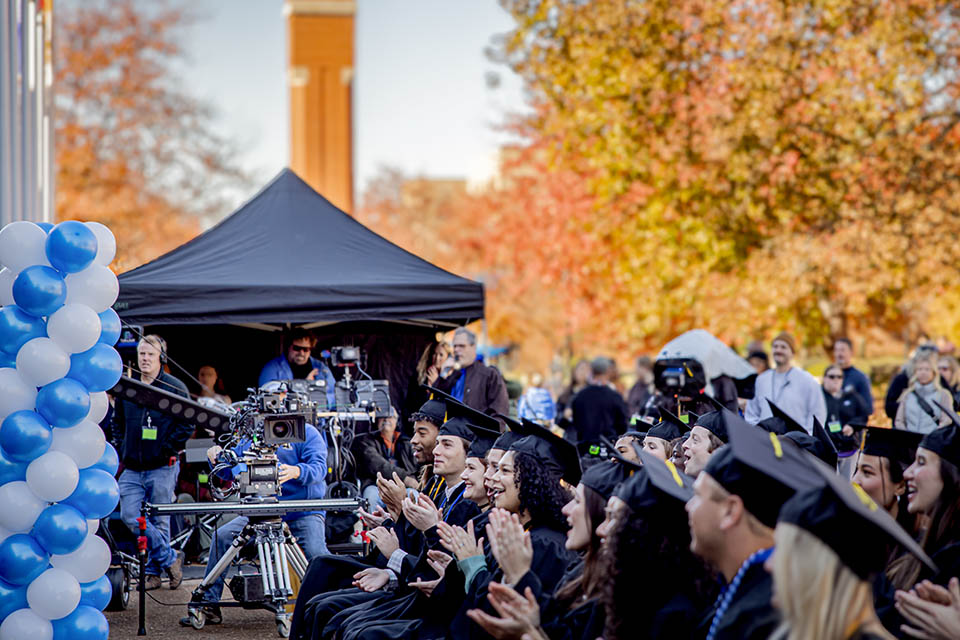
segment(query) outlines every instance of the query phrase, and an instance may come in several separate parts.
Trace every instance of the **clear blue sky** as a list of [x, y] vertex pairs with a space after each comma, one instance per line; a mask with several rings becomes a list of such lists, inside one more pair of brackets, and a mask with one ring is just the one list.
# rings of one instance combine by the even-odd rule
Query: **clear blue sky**
[[[396, 167], [408, 173], [479, 180], [490, 175], [497, 146], [506, 139], [497, 129], [507, 114], [524, 109], [520, 80], [509, 70], [488, 60], [483, 52], [493, 36], [511, 29], [511, 19], [494, 0], [357, 0], [354, 103], [354, 150], [355, 190], [358, 194], [381, 166]], [[288, 130], [285, 25], [281, 0], [190, 0], [201, 19], [182, 38], [190, 60], [182, 72], [182, 80], [189, 90], [212, 104], [218, 112], [218, 128], [247, 149], [240, 161], [263, 183], [288, 163]], [[484, 77], [490, 72], [499, 73], [500, 85], [495, 90], [488, 87]]]

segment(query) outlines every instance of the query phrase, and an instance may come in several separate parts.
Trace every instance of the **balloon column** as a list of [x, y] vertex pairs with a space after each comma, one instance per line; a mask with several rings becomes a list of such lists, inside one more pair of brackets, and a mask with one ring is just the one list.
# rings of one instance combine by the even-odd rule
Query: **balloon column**
[[0, 364], [0, 640], [105, 640], [110, 632], [102, 610], [109, 601], [110, 582], [104, 575], [112, 559], [108, 546], [96, 533], [100, 519], [109, 515], [118, 504], [117, 456], [98, 425], [107, 413], [107, 391], [119, 380], [123, 364], [114, 346], [120, 335], [120, 320], [111, 308], [118, 294], [118, 280], [108, 266], [117, 250], [113, 234], [102, 223], [67, 221], [54, 226], [17, 221], [0, 229]]

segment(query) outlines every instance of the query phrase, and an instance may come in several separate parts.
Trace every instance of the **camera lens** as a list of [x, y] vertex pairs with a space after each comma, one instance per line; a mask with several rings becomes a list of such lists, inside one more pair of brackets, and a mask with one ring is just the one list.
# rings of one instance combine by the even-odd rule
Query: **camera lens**
[[281, 421], [277, 421], [272, 424], [272, 430], [274, 438], [284, 438], [292, 433], [293, 428], [290, 422], [282, 420]]

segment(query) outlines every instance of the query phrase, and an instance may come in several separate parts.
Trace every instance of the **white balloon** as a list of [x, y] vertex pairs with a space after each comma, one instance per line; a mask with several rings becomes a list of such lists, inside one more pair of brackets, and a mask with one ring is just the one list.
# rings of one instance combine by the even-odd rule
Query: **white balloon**
[[0, 640], [53, 640], [53, 627], [50, 621], [41, 617], [30, 608], [15, 610], [0, 625]]
[[42, 265], [51, 266], [46, 256], [45, 246], [47, 235], [45, 231], [32, 222], [18, 221], [5, 225], [0, 232], [0, 262], [13, 272], [18, 273], [26, 267], [34, 265]]
[[71, 364], [69, 354], [56, 344], [52, 339], [45, 337], [38, 337], [30, 340], [21, 347], [16, 356], [17, 370], [25, 382], [36, 387], [44, 386], [67, 375]]
[[14, 533], [25, 533], [29, 532], [40, 513], [47, 507], [48, 503], [35, 496], [25, 481], [13, 481], [0, 486], [0, 525]]
[[61, 452], [71, 458], [79, 469], [84, 469], [96, 463], [104, 453], [106, 443], [105, 436], [99, 425], [88, 420], [83, 420], [75, 426], [67, 428], [53, 428], [52, 442], [49, 451]]
[[66, 275], [65, 280], [67, 287], [66, 304], [83, 304], [89, 306], [97, 313], [101, 313], [111, 306], [116, 301], [119, 291], [119, 285], [116, 275], [107, 267], [101, 264], [94, 263], [82, 271]]
[[64, 500], [71, 495], [78, 485], [79, 471], [77, 465], [71, 457], [60, 451], [49, 451], [29, 463], [26, 472], [26, 482], [31, 491], [42, 500], [53, 502]]
[[101, 331], [101, 323], [98, 314], [89, 307], [81, 304], [66, 304], [49, 316], [47, 327], [47, 334], [61, 349], [70, 354], [86, 351], [94, 346], [98, 341]]
[[105, 391], [90, 393], [90, 401], [91, 405], [90, 410], [86, 419], [95, 423], [100, 423], [106, 415], [109, 405], [109, 400]]
[[81, 588], [79, 583], [73, 575], [61, 569], [49, 568], [29, 584], [26, 595], [29, 606], [40, 617], [49, 620], [54, 620], [65, 617], [73, 611], [79, 603], [81, 598]]
[[96, 534], [99, 528], [100, 520], [96, 519], [88, 519], [86, 520], [88, 528], [88, 534]]
[[98, 222], [87, 222], [85, 223], [97, 237], [98, 247], [95, 263], [100, 264], [105, 266], [110, 264], [115, 257], [116, 249], [116, 240], [114, 235], [108, 227]]
[[110, 550], [106, 542], [99, 537], [88, 532], [88, 536], [77, 550], [69, 554], [51, 556], [50, 563], [56, 568], [62, 569], [70, 573], [81, 583], [94, 581], [104, 574], [109, 566], [111, 557]]
[[0, 422], [13, 412], [23, 410], [33, 410], [35, 405], [37, 393], [36, 387], [27, 384], [19, 373], [14, 368], [0, 368]]
[[5, 267], [0, 272], [0, 305], [10, 305], [15, 303], [13, 296], [12, 289], [13, 283], [17, 275], [18, 274]]

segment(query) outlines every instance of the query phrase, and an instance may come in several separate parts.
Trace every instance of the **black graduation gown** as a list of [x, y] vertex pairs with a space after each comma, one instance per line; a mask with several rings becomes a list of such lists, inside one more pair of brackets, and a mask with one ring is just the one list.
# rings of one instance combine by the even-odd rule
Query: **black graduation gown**
[[[291, 620], [291, 632], [290, 637], [294, 640], [305, 640], [311, 636], [310, 629], [313, 625], [305, 618], [308, 608], [308, 603], [317, 596], [342, 589], [350, 589], [355, 573], [371, 567], [386, 568], [387, 559], [374, 547], [366, 556], [360, 557], [340, 556], [329, 554], [319, 556], [310, 561], [297, 595], [294, 611]], [[406, 545], [416, 544], [416, 537], [421, 534], [401, 516], [396, 523], [388, 519], [383, 525], [396, 531], [401, 548], [407, 549]], [[423, 492], [436, 502], [436, 497], [445, 487], [445, 481], [441, 476], [433, 475], [426, 482]]]
[[[779, 623], [779, 617], [772, 605], [772, 578], [761, 563], [756, 563], [747, 569], [731, 602], [720, 622], [714, 640], [766, 640]], [[705, 636], [709, 632], [715, 609], [713, 605], [700, 626], [700, 635]], [[663, 632], [669, 633], [668, 625], [676, 621], [676, 616], [670, 616], [674, 621], [664, 621]], [[668, 634], [660, 637], [673, 637]]]
[[584, 564], [581, 558], [577, 557], [567, 568], [553, 595], [548, 597], [544, 594], [541, 581], [535, 573], [528, 571], [514, 587], [522, 595], [528, 586], [540, 603], [541, 615], [541, 627], [551, 640], [594, 640], [603, 635], [605, 619], [604, 606], [596, 598], [580, 603], [576, 608], [570, 608], [567, 603], [557, 601], [554, 596], [567, 584], [582, 575]]
[[[323, 631], [323, 637], [365, 637], [368, 632], [373, 634], [372, 628], [405, 620], [416, 623], [408, 626], [420, 627], [421, 618], [428, 616], [431, 609], [448, 607], [455, 612], [463, 593], [462, 578], [458, 586], [446, 592], [443, 579], [429, 599], [419, 589], [407, 587], [407, 583], [419, 579], [426, 581], [436, 579], [436, 574], [427, 562], [427, 551], [435, 549], [447, 552], [440, 543], [436, 528], [430, 528], [424, 535], [426, 546], [410, 572], [404, 571], [399, 580], [399, 588], [393, 593], [380, 593], [375, 601], [362, 603], [342, 610], [330, 619]], [[488, 513], [478, 513], [479, 509], [472, 501], [460, 500], [444, 518], [449, 524], [465, 527], [468, 520], [473, 520], [475, 533], [480, 536], [487, 521]], [[388, 630], [389, 637], [400, 637], [411, 630], [401, 632]], [[456, 568], [456, 563], [452, 561], [444, 575], [451, 575], [451, 567]], [[453, 595], [453, 604], [440, 605]]]

